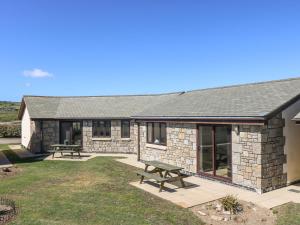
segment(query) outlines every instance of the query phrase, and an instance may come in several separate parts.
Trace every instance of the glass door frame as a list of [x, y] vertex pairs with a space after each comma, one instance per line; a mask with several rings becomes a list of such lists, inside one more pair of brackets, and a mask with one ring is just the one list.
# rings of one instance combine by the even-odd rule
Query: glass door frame
[[83, 144], [83, 120], [60, 120], [59, 123], [59, 143], [62, 143], [62, 125], [60, 124], [65, 123], [69, 123], [78, 122], [80, 123], [81, 131], [81, 137], [80, 137], [81, 139], [80, 144], [82, 148]]
[[[221, 176], [216, 175], [216, 148], [217, 150], [216, 143], [215, 135], [216, 131], [216, 127], [221, 126], [229, 126], [232, 124], [197, 124], [197, 135], [196, 133], [197, 140], [197, 147], [196, 158], [197, 156], [196, 165], [196, 170], [198, 175], [209, 177], [216, 179], [221, 180], [228, 182], [232, 182], [232, 144], [230, 149], [231, 153], [231, 161], [230, 159], [231, 165], [230, 163], [231, 171], [231, 177], [227, 177]], [[201, 171], [200, 166], [200, 158], [201, 154], [200, 153], [201, 149], [200, 136], [200, 127], [202, 126], [207, 126], [212, 127], [212, 131], [211, 129], [212, 135], [212, 141], [213, 147], [212, 156], [212, 160], [213, 174], [206, 173]], [[232, 138], [231, 140], [231, 145], [232, 143]], [[232, 127], [231, 130], [232, 132]]]

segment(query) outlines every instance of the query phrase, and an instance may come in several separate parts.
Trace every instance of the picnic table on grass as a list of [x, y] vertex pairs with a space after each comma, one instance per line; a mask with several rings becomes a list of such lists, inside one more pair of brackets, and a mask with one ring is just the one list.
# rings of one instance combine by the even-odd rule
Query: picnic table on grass
[[81, 157], [80, 153], [81, 147], [80, 145], [74, 145], [58, 144], [54, 144], [50, 147], [53, 148], [47, 151], [50, 153], [52, 153], [52, 158], [54, 158], [55, 153], [61, 153], [61, 156], [63, 156], [63, 153], [70, 153], [72, 158], [74, 153], [78, 154], [79, 157]]
[[[185, 188], [185, 185], [183, 179], [183, 175], [179, 172], [184, 168], [157, 161], [144, 161], [145, 167], [144, 171], [139, 171], [138, 170], [137, 175], [142, 177], [141, 178], [140, 183], [142, 183], [145, 177], [149, 179], [153, 179], [154, 180], [158, 183], [160, 183], [160, 187], [159, 192], [161, 192], [164, 186], [165, 181], [166, 182], [177, 181], [177, 180], [181, 182], [181, 186]], [[148, 169], [150, 165], [151, 166], [155, 168], [154, 169], [149, 171]]]

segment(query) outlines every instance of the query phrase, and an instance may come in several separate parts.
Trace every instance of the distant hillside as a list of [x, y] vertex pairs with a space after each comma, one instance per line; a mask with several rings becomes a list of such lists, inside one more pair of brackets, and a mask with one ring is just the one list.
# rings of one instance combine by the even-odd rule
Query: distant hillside
[[0, 101], [0, 122], [6, 122], [13, 121], [17, 120], [18, 111], [20, 106], [20, 103], [18, 102]]

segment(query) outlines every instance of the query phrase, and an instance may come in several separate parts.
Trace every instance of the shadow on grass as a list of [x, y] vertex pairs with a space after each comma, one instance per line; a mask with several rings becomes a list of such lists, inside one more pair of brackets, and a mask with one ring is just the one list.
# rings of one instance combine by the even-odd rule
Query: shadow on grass
[[32, 163], [36, 162], [43, 161], [45, 157], [48, 157], [46, 156], [42, 156], [44, 157], [39, 156], [27, 158], [20, 158], [16, 153], [11, 150], [5, 149], [7, 150], [2, 150], [2, 151], [6, 156], [11, 163], [13, 164], [17, 164]]

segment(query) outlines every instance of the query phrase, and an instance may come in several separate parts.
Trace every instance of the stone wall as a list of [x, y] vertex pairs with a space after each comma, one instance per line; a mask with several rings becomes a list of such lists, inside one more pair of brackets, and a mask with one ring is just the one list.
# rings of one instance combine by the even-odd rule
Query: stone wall
[[235, 129], [232, 129], [232, 181], [233, 183], [252, 188], [258, 191], [261, 187], [262, 169], [262, 140], [262, 133], [263, 126], [257, 125], [238, 125], [238, 131], [240, 132], [236, 133]]
[[34, 153], [38, 153], [41, 152], [41, 122], [39, 121], [35, 121], [31, 120], [30, 123], [30, 139], [29, 144], [27, 149], [32, 152]]
[[112, 153], [137, 153], [137, 125], [132, 121], [130, 125], [130, 138], [121, 138], [121, 120], [111, 120], [111, 138], [92, 138], [92, 120], [84, 120], [83, 123], [83, 150], [87, 152], [91, 152]]
[[59, 121], [55, 120], [47, 120], [42, 122], [43, 136], [43, 150], [44, 152], [48, 150], [49, 150], [51, 145], [59, 143], [59, 134], [60, 136], [59, 127]]
[[268, 121], [268, 123], [262, 131], [262, 141], [263, 139], [262, 146], [262, 182], [261, 184], [262, 192], [266, 192], [286, 186], [287, 182], [287, 174], [288, 173], [284, 172], [283, 166], [286, 162], [286, 156], [284, 153], [284, 149], [285, 139], [283, 135], [284, 120], [282, 118], [282, 114], [280, 114]]
[[167, 123], [167, 146], [160, 146], [152, 144], [147, 144], [147, 138], [146, 123], [142, 122], [140, 128], [140, 148], [141, 160], [156, 160], [181, 167], [183, 167], [186, 172], [196, 173], [196, 158], [197, 142], [196, 140], [197, 128], [196, 124], [192, 124], [174, 123], [171, 122]]
[[286, 157], [284, 154], [284, 142], [283, 131], [284, 121], [282, 118], [281, 113], [267, 122], [267, 125], [239, 125], [239, 131], [237, 134], [233, 128], [232, 135], [232, 170], [233, 174], [232, 179], [233, 183], [255, 189], [257, 192], [261, 193], [276, 189], [285, 186], [287, 182], [287, 177], [283, 170], [283, 165], [286, 161]]

